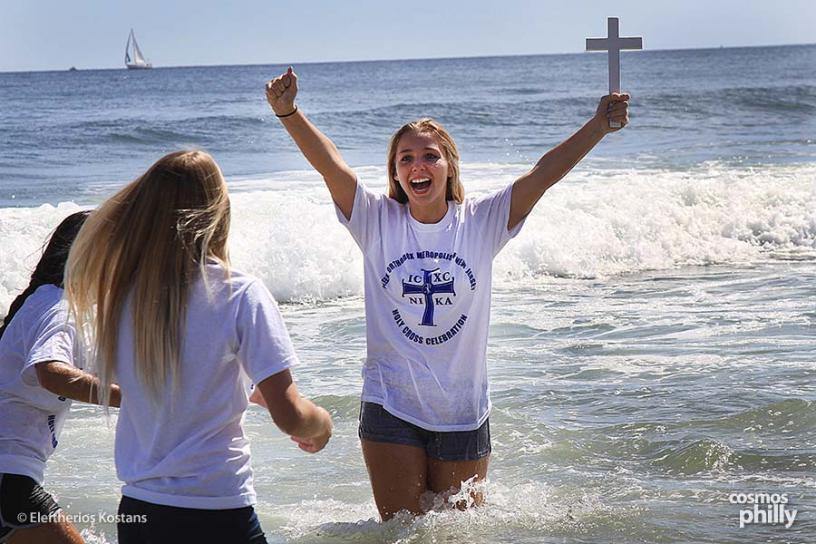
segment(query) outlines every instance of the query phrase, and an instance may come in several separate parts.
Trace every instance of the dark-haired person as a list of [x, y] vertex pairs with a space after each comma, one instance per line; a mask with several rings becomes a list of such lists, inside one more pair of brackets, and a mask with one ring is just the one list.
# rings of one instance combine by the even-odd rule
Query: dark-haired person
[[[459, 155], [452, 137], [436, 120], [423, 119], [404, 125], [390, 138], [387, 156], [388, 195], [378, 194], [361, 185], [332, 142], [316, 128], [296, 106], [297, 78], [292, 69], [267, 83], [266, 96], [271, 107], [310, 164], [323, 176], [342, 224], [347, 227], [364, 255], [365, 298], [367, 345], [359, 433], [375, 499], [381, 516], [386, 520], [402, 509], [418, 515], [423, 511], [421, 500], [426, 491], [443, 495], [459, 490], [462, 482], [485, 479], [491, 450], [486, 353], [491, 296], [492, 261], [504, 245], [519, 232], [524, 220], [547, 189], [564, 177], [605, 135], [618, 129], [609, 128], [612, 120], [626, 126], [629, 95], [619, 94], [603, 97], [594, 116], [572, 136], [544, 155], [531, 170], [495, 194], [466, 199], [459, 175]], [[482, 501], [480, 493], [472, 493], [475, 505]]]
[[[60, 516], [59, 506], [42, 486], [46, 461], [56, 448], [64, 421], [73, 399], [97, 404], [98, 379], [76, 367], [74, 344], [75, 328], [68, 318], [68, 309], [63, 297], [63, 274], [70, 247], [89, 212], [77, 212], [64, 219], [55, 230], [31, 277], [29, 286], [12, 303], [0, 331], [0, 457], [0, 543], [46, 542], [51, 543], [77, 543], [83, 540], [74, 526]], [[118, 386], [112, 385], [110, 391], [111, 405], [118, 406], [120, 400]]]

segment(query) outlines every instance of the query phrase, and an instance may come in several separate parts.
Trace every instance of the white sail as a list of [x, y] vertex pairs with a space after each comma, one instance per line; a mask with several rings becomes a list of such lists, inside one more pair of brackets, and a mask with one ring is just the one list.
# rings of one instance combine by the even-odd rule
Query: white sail
[[134, 36], [133, 40], [133, 44], [134, 58], [135, 62], [139, 64], [147, 64], [142, 53]]
[[128, 69], [141, 69], [152, 68], [152, 64], [147, 62], [136, 40], [134, 31], [131, 28], [126, 47], [125, 60], [125, 64]]

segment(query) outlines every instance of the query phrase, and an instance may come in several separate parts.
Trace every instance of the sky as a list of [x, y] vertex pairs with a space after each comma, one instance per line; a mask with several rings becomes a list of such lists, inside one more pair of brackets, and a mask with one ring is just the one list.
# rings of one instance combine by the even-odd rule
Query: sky
[[605, 37], [607, 16], [619, 16], [621, 36], [643, 36], [645, 49], [675, 49], [816, 43], [816, 0], [604, 0], [452, 0], [395, 2], [387, 0], [146, 0], [125, 2], [117, 0], [0, 0], [0, 71], [61, 70], [74, 66], [80, 69], [123, 67], [125, 45], [130, 28], [134, 28], [144, 54], [156, 66], [247, 64], [273, 64], [359, 60], [568, 53], [583, 51], [585, 37]]

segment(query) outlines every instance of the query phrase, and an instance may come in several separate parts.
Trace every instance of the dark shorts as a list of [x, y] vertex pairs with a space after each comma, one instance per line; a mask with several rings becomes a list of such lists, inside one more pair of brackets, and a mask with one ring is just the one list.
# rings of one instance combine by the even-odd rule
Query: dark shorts
[[176, 544], [186, 542], [203, 542], [241, 544], [268, 544], [256, 514], [252, 506], [234, 509], [218, 510], [195, 509], [158, 505], [123, 496], [120, 502], [118, 512], [120, 520], [117, 524], [118, 540], [119, 544]]
[[377, 442], [381, 442], [412, 446], [424, 449], [428, 457], [442, 461], [474, 461], [488, 456], [491, 451], [489, 420], [485, 421], [478, 429], [472, 431], [438, 432], [426, 430], [394, 416], [385, 410], [381, 405], [362, 401], [358, 434], [361, 439]]
[[59, 511], [59, 507], [51, 495], [47, 492], [34, 480], [27, 476], [3, 473], [0, 476], [0, 543], [5, 542], [16, 529], [36, 527], [46, 522], [49, 517], [54, 515]]

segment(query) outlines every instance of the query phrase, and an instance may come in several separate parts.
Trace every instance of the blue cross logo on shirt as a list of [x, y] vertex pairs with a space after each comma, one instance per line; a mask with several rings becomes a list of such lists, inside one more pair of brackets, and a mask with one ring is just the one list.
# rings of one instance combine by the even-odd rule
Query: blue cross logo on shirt
[[420, 294], [424, 296], [425, 308], [420, 325], [427, 326], [435, 326], [433, 321], [434, 311], [434, 304], [433, 295], [438, 294], [451, 294], [455, 295], [453, 279], [445, 282], [437, 283], [432, 282], [433, 276], [439, 269], [429, 270], [422, 269], [423, 275], [423, 283], [418, 285], [408, 283], [404, 280], [402, 281], [403, 289], [402, 295]]

